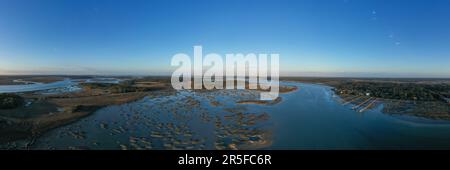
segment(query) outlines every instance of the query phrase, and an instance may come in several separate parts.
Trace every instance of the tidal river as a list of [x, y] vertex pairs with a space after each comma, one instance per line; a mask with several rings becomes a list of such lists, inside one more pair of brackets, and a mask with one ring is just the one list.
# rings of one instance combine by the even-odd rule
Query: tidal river
[[37, 83], [22, 85], [0, 85], [0, 93], [15, 93], [26, 92], [37, 91], [53, 89], [68, 87], [72, 85], [75, 85], [76, 83], [68, 79], [64, 80], [46, 84], [42, 83]]
[[228, 90], [204, 92], [181, 91], [174, 94], [156, 93], [141, 100], [132, 103], [116, 106], [110, 106], [101, 109], [89, 116], [71, 124], [53, 130], [38, 138], [31, 148], [42, 149], [435, 149], [450, 148], [450, 122], [436, 121], [419, 118], [386, 114], [380, 111], [382, 106], [362, 113], [353, 111], [350, 106], [345, 106], [338, 102], [340, 98], [332, 93], [331, 87], [315, 84], [289, 83], [285, 85], [299, 86], [299, 90], [286, 94], [281, 94], [282, 101], [274, 105], [236, 104], [237, 101], [257, 98], [257, 92], [242, 90]]

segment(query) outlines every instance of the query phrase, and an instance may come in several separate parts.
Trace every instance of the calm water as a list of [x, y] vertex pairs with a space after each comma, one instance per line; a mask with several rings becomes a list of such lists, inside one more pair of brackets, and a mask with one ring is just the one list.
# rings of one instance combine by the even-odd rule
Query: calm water
[[15, 93], [26, 92], [39, 91], [57, 89], [62, 89], [66, 88], [65, 91], [70, 91], [75, 90], [77, 89], [71, 89], [78, 85], [79, 82], [90, 83], [104, 83], [117, 84], [121, 82], [123, 80], [112, 78], [95, 78], [91, 79], [67, 79], [50, 83], [39, 83], [35, 82], [32, 84], [9, 85], [0, 85], [0, 93]]
[[53, 130], [38, 139], [33, 147], [39, 149], [212, 149], [228, 149], [232, 148], [259, 149], [361, 149], [450, 148], [450, 123], [403, 116], [396, 116], [380, 113], [381, 107], [361, 113], [353, 111], [349, 105], [343, 106], [338, 101], [339, 97], [335, 96], [329, 87], [321, 85], [296, 83], [284, 83], [290, 85], [298, 86], [300, 90], [287, 94], [282, 94], [283, 102], [271, 106], [257, 105], [239, 105], [234, 102], [244, 99], [251, 99], [257, 97], [257, 92], [241, 91], [219, 91], [202, 93], [186, 91], [180, 92], [175, 95], [162, 95], [156, 94], [136, 102], [117, 106], [110, 106], [99, 110], [90, 116], [72, 124]]
[[276, 135], [274, 144], [271, 148], [278, 149], [350, 149], [354, 148], [359, 149], [384, 148], [384, 149], [419, 148], [450, 148], [450, 123], [418, 119], [402, 116], [393, 116], [381, 113], [379, 108], [360, 113], [351, 110], [351, 106], [343, 106], [335, 100], [338, 97], [333, 97], [333, 92], [326, 86], [310, 84], [294, 84], [300, 87], [300, 91], [290, 94], [284, 95], [285, 101], [271, 108], [273, 121], [276, 122]]
[[10, 93], [25, 92], [36, 91], [53, 89], [60, 88], [69, 87], [67, 86], [75, 85], [76, 83], [68, 79], [67, 79], [63, 81], [59, 81], [51, 83], [43, 84], [45, 83], [41, 83], [22, 85], [0, 85], [0, 93]]

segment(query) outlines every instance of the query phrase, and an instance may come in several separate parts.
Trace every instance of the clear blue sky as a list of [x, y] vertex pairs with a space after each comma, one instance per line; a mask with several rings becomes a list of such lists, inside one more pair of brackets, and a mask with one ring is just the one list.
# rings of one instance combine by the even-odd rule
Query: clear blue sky
[[204, 53], [213, 52], [222, 54], [229, 53], [280, 53], [281, 73], [285, 75], [318, 76], [420, 77], [450, 77], [450, 1], [424, 0], [301, 0], [285, 1], [245, 0], [241, 1], [225, 0], [166, 0], [162, 1], [147, 0], [143, 1], [131, 0], [127, 1], [111, 0], [98, 1], [92, 0], [0, 0], [0, 74], [170, 74], [174, 68], [170, 67], [170, 60], [174, 54], [182, 52], [192, 54], [193, 45], [203, 45]]

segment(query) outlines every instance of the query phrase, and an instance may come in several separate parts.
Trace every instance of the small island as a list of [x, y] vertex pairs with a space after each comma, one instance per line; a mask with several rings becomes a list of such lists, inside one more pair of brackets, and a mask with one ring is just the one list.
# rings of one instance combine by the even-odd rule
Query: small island
[[279, 103], [283, 100], [282, 99], [281, 97], [277, 97], [276, 99], [272, 100], [244, 100], [236, 102], [238, 104], [250, 104], [267, 105], [274, 105]]

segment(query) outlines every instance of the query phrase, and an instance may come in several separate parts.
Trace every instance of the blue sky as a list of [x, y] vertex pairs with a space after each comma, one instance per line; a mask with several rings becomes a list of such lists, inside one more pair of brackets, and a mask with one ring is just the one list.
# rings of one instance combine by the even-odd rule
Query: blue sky
[[182, 52], [192, 55], [193, 45], [202, 45], [205, 53], [213, 52], [221, 54], [232, 53], [280, 53], [281, 75], [316, 76], [401, 77], [450, 77], [450, 1], [424, 0], [294, 0], [290, 1], [246, 0], [167, 0], [161, 1], [147, 0], [143, 1], [133, 0], [128, 1], [112, 0], [0, 0], [0, 74], [137, 74], [151, 75], [170, 74], [174, 68], [170, 66], [170, 60], [174, 54]]

